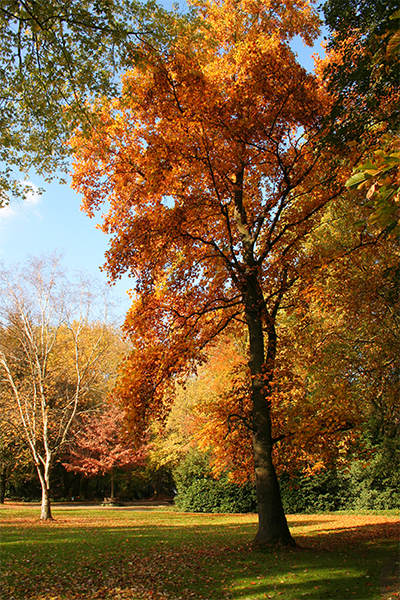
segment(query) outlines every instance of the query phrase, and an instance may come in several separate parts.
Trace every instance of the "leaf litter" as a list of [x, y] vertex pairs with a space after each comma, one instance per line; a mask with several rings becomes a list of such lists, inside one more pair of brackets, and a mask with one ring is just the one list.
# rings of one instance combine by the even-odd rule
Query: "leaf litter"
[[[75, 514], [61, 517], [50, 524], [40, 523], [35, 516], [15, 517], [9, 511], [10, 539], [24, 550], [15, 551], [11, 542], [7, 554], [3, 559], [3, 588], [6, 600], [152, 600], [173, 600], [246, 598], [245, 588], [250, 598], [275, 598], [295, 600], [284, 591], [293, 588], [300, 575], [305, 581], [310, 575], [307, 567], [301, 568], [295, 552], [286, 556], [286, 572], [282, 572], [281, 554], [275, 550], [261, 557], [255, 554], [251, 543], [243, 544], [233, 531], [230, 543], [218, 544], [219, 524], [215, 523], [215, 542], [200, 543], [203, 538], [201, 524], [207, 527], [207, 514], [197, 517], [200, 523], [195, 529], [187, 514], [187, 522], [191, 526], [185, 528], [185, 514], [179, 523], [186, 536], [182, 543], [170, 537], [171, 527], [152, 539], [152, 524], [144, 513], [122, 519], [109, 514], [85, 511], [85, 517]], [[288, 517], [289, 524], [296, 539], [303, 548], [315, 553], [315, 563], [319, 560], [320, 553], [341, 554], [346, 563], [345, 553], [353, 547], [367, 548], [374, 541], [399, 539], [399, 521], [397, 517], [328, 514], [324, 515], [294, 515]], [[237, 515], [231, 517], [248, 527], [249, 516]], [[323, 587], [315, 580], [312, 585], [315, 594], [323, 593]], [[371, 586], [370, 573], [363, 575], [365, 586]], [[340, 577], [344, 572], [340, 570], [331, 572], [331, 578]], [[266, 581], [275, 581], [274, 585], [266, 589]], [[258, 595], [259, 586], [264, 586], [265, 593]], [[313, 595], [309, 598], [319, 598], [324, 596]], [[252, 520], [254, 525], [257, 518], [253, 515]], [[191, 536], [186, 535], [192, 526]], [[164, 516], [158, 515], [161, 523]]]

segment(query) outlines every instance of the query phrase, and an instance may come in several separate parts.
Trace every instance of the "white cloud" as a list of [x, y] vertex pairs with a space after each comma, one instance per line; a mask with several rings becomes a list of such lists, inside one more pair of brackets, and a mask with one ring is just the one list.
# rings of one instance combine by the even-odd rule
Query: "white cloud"
[[0, 208], [0, 222], [4, 220], [7, 220], [15, 216], [17, 216], [18, 212], [15, 209], [13, 205], [10, 204]]

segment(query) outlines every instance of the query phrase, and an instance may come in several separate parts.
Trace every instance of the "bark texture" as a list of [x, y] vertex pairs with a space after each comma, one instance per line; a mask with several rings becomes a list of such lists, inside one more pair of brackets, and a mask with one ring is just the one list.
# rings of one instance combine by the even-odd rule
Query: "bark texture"
[[47, 464], [45, 469], [41, 468], [40, 464], [36, 465], [39, 478], [41, 485], [42, 491], [42, 495], [41, 510], [40, 519], [44, 521], [53, 520], [51, 512], [50, 489], [50, 464]]
[[[278, 480], [272, 458], [272, 447], [273, 449], [271, 414], [269, 398], [270, 386], [274, 371], [277, 339], [273, 315], [266, 314], [262, 291], [257, 280], [256, 273], [253, 268], [253, 274], [248, 278], [247, 287], [246, 315], [249, 333], [250, 349], [250, 359], [249, 363], [252, 380], [252, 391], [253, 411], [252, 420], [253, 434], [252, 438], [253, 446], [259, 525], [255, 540], [258, 544], [269, 545], [281, 544], [287, 546], [295, 546], [296, 544], [290, 533], [283, 508]], [[267, 330], [268, 338], [267, 353], [265, 350], [263, 320], [267, 319]]]

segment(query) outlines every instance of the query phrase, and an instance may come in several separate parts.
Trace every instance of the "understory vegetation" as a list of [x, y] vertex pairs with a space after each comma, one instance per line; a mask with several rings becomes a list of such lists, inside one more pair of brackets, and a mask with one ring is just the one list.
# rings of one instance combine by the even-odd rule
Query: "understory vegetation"
[[[400, 510], [399, 486], [400, 480], [396, 459], [389, 460], [387, 456], [378, 453], [368, 462], [355, 459], [346, 469], [327, 469], [317, 474], [306, 476], [302, 473], [280, 474], [280, 484], [283, 504], [286, 514], [307, 514], [338, 511]], [[115, 472], [115, 495], [121, 503], [135, 500], [173, 500], [176, 507], [182, 511], [212, 513], [256, 513], [256, 492], [253, 484], [249, 481], [241, 485], [231, 480], [227, 471], [217, 480], [211, 473], [210, 456], [197, 450], [189, 453], [172, 472], [164, 468], [161, 473], [146, 467], [140, 467], [130, 472], [125, 472], [121, 469]], [[79, 474], [68, 473], [59, 463], [53, 470], [53, 501], [101, 501], [110, 494], [110, 475], [102, 475], [86, 478]], [[15, 470], [8, 483], [7, 498], [33, 502], [40, 498], [40, 488], [35, 472], [27, 465], [25, 469], [21, 467]]]
[[[335, 511], [360, 511], [400, 509], [399, 486], [399, 475], [395, 464], [391, 472], [387, 463], [382, 465], [382, 457], [378, 456], [368, 464], [356, 460], [345, 470], [327, 470], [315, 475], [305, 476], [300, 473], [280, 476], [280, 484], [283, 504], [286, 514], [313, 513]], [[248, 483], [240, 485], [229, 480], [228, 474], [223, 475], [218, 481], [212, 478], [206, 457], [195, 453], [187, 458], [175, 472], [178, 493], [174, 503], [182, 510], [198, 512], [220, 512], [235, 513], [256, 512], [256, 495], [254, 487]]]

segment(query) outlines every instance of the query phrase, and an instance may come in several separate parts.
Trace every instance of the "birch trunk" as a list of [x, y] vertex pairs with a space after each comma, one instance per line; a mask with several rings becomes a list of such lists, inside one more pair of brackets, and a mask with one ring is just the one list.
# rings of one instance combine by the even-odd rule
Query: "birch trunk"
[[50, 489], [50, 482], [49, 478], [50, 472], [50, 465], [46, 465], [42, 468], [40, 464], [36, 464], [36, 466], [41, 486], [42, 492], [41, 510], [40, 519], [44, 521], [53, 520], [51, 512]]

